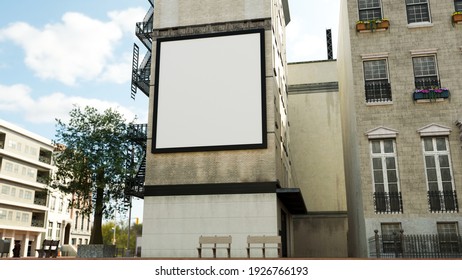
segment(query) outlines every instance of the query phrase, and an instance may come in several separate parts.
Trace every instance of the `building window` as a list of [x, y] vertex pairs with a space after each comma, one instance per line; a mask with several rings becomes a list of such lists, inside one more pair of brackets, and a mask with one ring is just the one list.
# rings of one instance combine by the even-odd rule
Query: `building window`
[[8, 186], [3, 185], [1, 190], [1, 194], [5, 195], [9, 195], [10, 193], [10, 187]]
[[398, 178], [398, 170], [396, 158], [396, 154], [395, 139], [384, 139], [380, 140], [370, 140], [371, 148], [371, 152], [373, 175], [375, 213], [402, 213], [402, 202]]
[[64, 203], [64, 199], [65, 198], [61, 197], [58, 210], [60, 213], [63, 211]]
[[372, 20], [377, 19], [382, 19], [381, 5], [381, 1], [379, 0], [358, 0], [359, 14], [359, 20], [364, 21]]
[[383, 253], [402, 253], [401, 232], [402, 230], [401, 223], [382, 223], [381, 226], [382, 235], [382, 239]]
[[0, 210], [0, 220], [6, 220], [7, 216], [7, 210]]
[[75, 247], [76, 243], [76, 238], [72, 238], [71, 241], [71, 245], [74, 245]]
[[83, 230], [84, 229], [84, 225], [85, 215], [81, 215], [81, 222], [80, 229]]
[[428, 197], [430, 212], [458, 212], [457, 197], [453, 185], [453, 179], [449, 148], [449, 143], [447, 137], [424, 137], [422, 140], [424, 153], [425, 165], [427, 181]]
[[408, 23], [429, 22], [430, 22], [430, 16], [429, 5], [428, 0], [406, 0], [406, 7]]
[[53, 222], [49, 222], [48, 226], [47, 237], [50, 239], [52, 239], [53, 226]]
[[59, 240], [61, 236], [61, 223], [57, 223], [56, 236], [55, 234], [56, 238], [57, 239]]
[[387, 59], [381, 59], [379, 60], [372, 60], [363, 62], [364, 67], [365, 89], [366, 98], [366, 102], [381, 102], [392, 101], [391, 89], [388, 76], [387, 65]]
[[55, 209], [56, 202], [56, 198], [55, 196], [51, 196], [50, 201], [50, 210], [54, 211]]
[[415, 81], [415, 89], [423, 89], [440, 88], [440, 84], [438, 76], [436, 57], [436, 55], [431, 55], [429, 56], [425, 56], [413, 57], [413, 66]]
[[22, 213], [22, 220], [20, 220], [24, 223], [30, 222], [29, 221], [29, 214], [27, 213]]
[[24, 199], [31, 200], [32, 200], [32, 192], [30, 191], [25, 191], [24, 194]]
[[438, 222], [437, 225], [438, 236], [440, 247], [441, 253], [460, 253], [460, 240], [458, 224], [457, 222]]
[[455, 10], [455, 11], [462, 12], [462, 0], [454, 0]]

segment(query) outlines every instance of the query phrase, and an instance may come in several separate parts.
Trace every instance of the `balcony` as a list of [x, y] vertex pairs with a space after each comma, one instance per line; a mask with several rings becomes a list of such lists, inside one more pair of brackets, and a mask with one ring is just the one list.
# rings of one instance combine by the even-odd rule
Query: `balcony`
[[33, 213], [32, 215], [31, 226], [33, 227], [44, 228], [45, 226], [45, 213]]
[[386, 80], [377, 80], [375, 81], [366, 81], [365, 86], [366, 102], [370, 103], [383, 102], [391, 102], [392, 100], [391, 87], [390, 83]]
[[428, 197], [429, 211], [432, 213], [458, 213], [458, 204], [456, 191], [450, 190], [452, 191], [428, 191], [427, 196]]
[[401, 192], [374, 192], [373, 196], [375, 212], [377, 214], [396, 214], [403, 213], [402, 198]]
[[369, 258], [386, 258], [391, 259], [398, 258], [415, 259], [430, 258], [441, 259], [450, 258], [450, 259], [462, 257], [462, 237], [457, 234], [449, 234], [443, 235], [433, 234], [406, 234], [402, 231], [391, 235], [379, 235], [377, 230], [375, 230], [375, 235], [369, 238]]
[[46, 206], [47, 199], [47, 192], [35, 192], [34, 201], [34, 203], [35, 205]]
[[37, 182], [43, 184], [48, 184], [50, 178], [50, 174], [49, 171], [42, 171], [38, 170], [37, 173], [36, 183]]
[[50, 151], [40, 149], [39, 157], [39, 161], [47, 164], [51, 164], [52, 152]]
[[0, 149], [4, 149], [5, 145], [6, 134], [4, 133], [0, 133]]

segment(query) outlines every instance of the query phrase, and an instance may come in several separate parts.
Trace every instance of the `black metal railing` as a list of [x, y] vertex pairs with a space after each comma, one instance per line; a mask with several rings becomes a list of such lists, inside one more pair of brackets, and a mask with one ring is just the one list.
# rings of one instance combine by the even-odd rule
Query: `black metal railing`
[[373, 196], [375, 211], [375, 213], [380, 214], [384, 214], [403, 213], [402, 198], [401, 192], [374, 192]]
[[462, 258], [462, 237], [457, 234], [437, 235], [439, 234], [417, 234], [407, 235], [402, 231], [393, 233], [392, 235], [379, 235], [377, 230], [375, 230], [375, 235], [369, 238], [369, 258], [411, 258], [415, 259], [424, 258], [435, 258], [439, 259], [450, 258]]
[[430, 212], [437, 213], [447, 213], [447, 212], [451, 213], [458, 212], [458, 205], [457, 194], [455, 190], [449, 191], [428, 191], [427, 193], [429, 208]]
[[380, 80], [378, 81], [366, 81], [365, 86], [366, 102], [385, 102], [392, 101], [391, 87], [390, 83], [386, 80]]
[[440, 88], [441, 86], [439, 79], [435, 76], [433, 77], [420, 78], [416, 77], [415, 80], [415, 88], [418, 89], [425, 89]]

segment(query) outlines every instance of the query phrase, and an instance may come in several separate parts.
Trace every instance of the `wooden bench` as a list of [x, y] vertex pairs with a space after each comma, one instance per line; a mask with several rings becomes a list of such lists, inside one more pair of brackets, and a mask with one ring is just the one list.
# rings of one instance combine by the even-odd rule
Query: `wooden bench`
[[202, 234], [199, 238], [199, 247], [197, 248], [198, 252], [199, 258], [202, 258], [202, 250], [205, 249], [211, 249], [213, 254], [213, 258], [216, 258], [216, 255], [217, 249], [226, 249], [228, 258], [232, 257], [230, 252], [231, 248], [232, 238], [231, 236], [202, 236]]
[[39, 255], [38, 257], [41, 258], [52, 258], [50, 257], [56, 258], [58, 254], [58, 252], [59, 240], [50, 240], [46, 239], [42, 242], [42, 246], [41, 249], [37, 249], [36, 251], [37, 251]]
[[[264, 236], [248, 236], [247, 239], [247, 257], [250, 258], [250, 253], [251, 249], [260, 249], [262, 252], [262, 257], [266, 259], [266, 253], [267, 249], [272, 249], [277, 250], [277, 255], [280, 259], [281, 255], [281, 236], [268, 236], [262, 235]], [[269, 246], [268, 245], [268, 244], [273, 244]]]

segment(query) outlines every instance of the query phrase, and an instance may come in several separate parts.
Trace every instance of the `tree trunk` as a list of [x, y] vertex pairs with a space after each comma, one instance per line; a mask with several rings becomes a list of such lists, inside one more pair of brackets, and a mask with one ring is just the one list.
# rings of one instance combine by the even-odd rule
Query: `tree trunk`
[[103, 244], [102, 224], [103, 218], [103, 202], [104, 190], [102, 186], [99, 186], [97, 189], [95, 204], [94, 221], [92, 231], [91, 233], [90, 244]]

